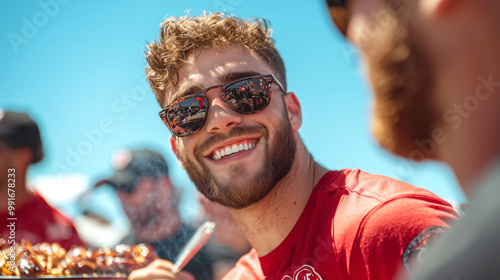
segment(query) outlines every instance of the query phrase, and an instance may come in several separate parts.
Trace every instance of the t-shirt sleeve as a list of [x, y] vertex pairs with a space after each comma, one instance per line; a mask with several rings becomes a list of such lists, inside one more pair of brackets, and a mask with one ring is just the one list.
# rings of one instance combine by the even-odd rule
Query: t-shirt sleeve
[[[60, 212], [54, 208], [49, 206], [52, 216], [54, 220], [54, 224], [58, 225], [58, 227], [54, 229], [60, 233], [56, 235], [60, 238], [53, 241], [58, 243], [67, 250], [74, 246], [84, 246], [84, 244], [80, 238], [76, 229], [73, 223], [70, 219]], [[57, 234], [51, 234], [51, 237]]]
[[425, 256], [426, 249], [439, 239], [443, 235], [453, 222], [457, 221], [457, 215], [451, 206], [445, 202], [435, 198], [415, 197], [400, 197], [385, 202], [371, 210], [365, 217], [359, 227], [351, 252], [349, 267], [349, 273], [352, 279], [394, 279], [399, 275], [408, 275]]
[[240, 258], [240, 259], [236, 264], [221, 280], [245, 279], [254, 280], [265, 279], [262, 273], [258, 256], [253, 248], [250, 252]]

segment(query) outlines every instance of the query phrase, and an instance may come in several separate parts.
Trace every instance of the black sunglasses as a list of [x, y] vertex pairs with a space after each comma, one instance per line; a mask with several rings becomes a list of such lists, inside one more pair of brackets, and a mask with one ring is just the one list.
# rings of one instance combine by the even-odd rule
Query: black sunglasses
[[216, 85], [205, 89], [199, 94], [182, 97], [174, 101], [158, 113], [160, 118], [174, 135], [180, 137], [184, 137], [192, 135], [199, 131], [205, 124], [208, 114], [209, 107], [205, 93], [210, 90], [216, 88], [221, 88], [221, 98], [235, 111], [242, 114], [250, 114], [258, 112], [266, 108], [269, 104], [271, 99], [270, 94], [272, 82], [276, 83], [284, 94], [285, 92], [283, 86], [275, 76], [271, 75], [266, 75], [250, 77], [238, 80], [225, 85]]
[[347, 2], [350, 0], [326, 0], [326, 1], [330, 15], [336, 26], [341, 33], [345, 36], [347, 31], [349, 20], [349, 14], [347, 8]]

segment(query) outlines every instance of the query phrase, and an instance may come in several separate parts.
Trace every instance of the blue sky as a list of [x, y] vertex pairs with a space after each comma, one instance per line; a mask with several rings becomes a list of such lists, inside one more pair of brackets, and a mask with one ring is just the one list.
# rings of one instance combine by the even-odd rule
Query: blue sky
[[[323, 1], [252, 1], [246, 0], [146, 1], [46, 0], [35, 1], [19, 0], [0, 0], [0, 7], [0, 71], [2, 78], [0, 85], [0, 108], [29, 112], [39, 123], [44, 141], [46, 156], [44, 160], [30, 169], [29, 178], [34, 182], [42, 182], [44, 178], [75, 176], [80, 179], [80, 188], [62, 184], [52, 187], [51, 192], [67, 193], [74, 189], [85, 189], [98, 180], [111, 175], [110, 155], [117, 148], [149, 147], [161, 152], [170, 163], [172, 180], [185, 191], [183, 210], [186, 216], [194, 215], [197, 211], [195, 190], [184, 171], [178, 167], [168, 141], [169, 133], [158, 117], [159, 106], [144, 76], [145, 59], [143, 54], [147, 43], [157, 38], [160, 24], [167, 16], [183, 16], [188, 9], [191, 15], [197, 15], [205, 10], [209, 12], [224, 11], [246, 18], [263, 17], [270, 20], [277, 47], [285, 61], [289, 91], [294, 91], [301, 102], [304, 122], [300, 132], [305, 143], [317, 161], [330, 169], [359, 168], [368, 172], [387, 175], [430, 190], [444, 198], [464, 202], [465, 198], [459, 189], [455, 178], [448, 168], [436, 163], [414, 164], [390, 155], [377, 145], [370, 132], [370, 111], [372, 100], [358, 51], [343, 40], [330, 23]], [[72, 216], [78, 211], [67, 205], [72, 203], [72, 198], [57, 202]]]

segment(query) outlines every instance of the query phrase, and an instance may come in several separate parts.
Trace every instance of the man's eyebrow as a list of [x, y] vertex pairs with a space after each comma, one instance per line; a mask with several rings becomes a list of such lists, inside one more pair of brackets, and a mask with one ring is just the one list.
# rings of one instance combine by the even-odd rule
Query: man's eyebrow
[[249, 77], [262, 75], [263, 74], [255, 71], [245, 71], [237, 72], [231, 71], [225, 74], [220, 78], [220, 82], [224, 84], [230, 83], [236, 80]]
[[175, 93], [172, 98], [172, 102], [184, 96], [188, 96], [197, 94], [201, 93], [204, 89], [199, 85], [193, 85], [186, 89]]
[[[254, 71], [243, 71], [239, 72], [231, 71], [219, 77], [220, 85], [228, 84], [236, 80], [237, 80], [249, 77], [262, 75], [261, 73]], [[202, 92], [205, 88], [204, 87], [203, 89], [201, 85], [193, 85], [184, 90], [179, 91], [174, 94], [172, 98], [172, 102], [184, 96], [188, 96], [198, 94]], [[214, 86], [216, 85], [211, 85]]]

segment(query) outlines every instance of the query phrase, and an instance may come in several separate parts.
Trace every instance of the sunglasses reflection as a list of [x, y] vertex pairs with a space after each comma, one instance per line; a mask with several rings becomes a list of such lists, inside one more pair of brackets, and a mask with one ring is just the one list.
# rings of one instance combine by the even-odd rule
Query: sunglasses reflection
[[268, 95], [270, 85], [268, 81], [262, 78], [258, 79], [249, 79], [233, 85], [226, 90], [224, 98], [229, 105], [236, 111], [242, 113], [252, 113], [258, 111], [262, 109], [267, 105]]
[[204, 97], [194, 97], [185, 99], [173, 105], [168, 112], [169, 126], [173, 129], [174, 133], [179, 134], [189, 134], [195, 132], [204, 122], [207, 114], [208, 108]]
[[[222, 98], [231, 108], [237, 112], [247, 114], [259, 111], [266, 107], [269, 101], [269, 91], [272, 84], [267, 79], [261, 78], [252, 78], [238, 82], [227, 87], [222, 93]], [[203, 125], [206, 119], [208, 110], [208, 102], [205, 96], [195, 96], [181, 99], [172, 105], [167, 112], [167, 124], [176, 135], [188, 135], [197, 132]]]

